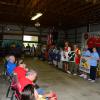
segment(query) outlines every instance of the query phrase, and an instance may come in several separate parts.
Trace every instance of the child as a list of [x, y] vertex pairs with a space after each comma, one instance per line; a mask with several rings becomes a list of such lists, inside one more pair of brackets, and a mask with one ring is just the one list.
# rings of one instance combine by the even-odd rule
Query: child
[[[79, 71], [80, 58], [80, 50], [77, 45], [74, 45], [74, 49], [75, 55], [74, 59], [75, 61], [70, 63], [72, 63], [71, 71], [73, 75], [77, 75]], [[74, 55], [73, 54], [73, 56], [74, 56]]]
[[21, 58], [18, 62], [18, 66], [14, 69], [14, 74], [16, 74], [18, 78], [19, 81], [20, 79], [21, 78], [25, 77], [25, 75], [28, 70], [26, 67], [26, 65], [25, 65], [23, 60]]
[[[87, 58], [91, 56], [91, 52], [89, 51], [87, 45], [86, 48], [83, 49], [82, 55], [81, 59], [85, 60]], [[80, 75], [79, 76], [85, 79], [87, 79], [87, 74], [88, 73], [84, 72]]]
[[12, 75], [15, 68], [16, 67], [15, 58], [12, 54], [11, 56], [9, 56], [7, 64], [7, 73], [8, 75]]
[[65, 42], [64, 53], [63, 57], [64, 55], [64, 67], [65, 73], [66, 71], [69, 75], [71, 72], [69, 70], [68, 59], [69, 61], [68, 57], [68, 53], [72, 50], [71, 49], [69, 46], [68, 42]]
[[94, 51], [91, 53], [90, 60], [90, 79], [88, 79], [89, 81], [94, 82], [95, 82], [96, 76], [97, 64], [98, 59], [99, 61], [99, 55], [96, 49], [96, 48], [91, 49]]

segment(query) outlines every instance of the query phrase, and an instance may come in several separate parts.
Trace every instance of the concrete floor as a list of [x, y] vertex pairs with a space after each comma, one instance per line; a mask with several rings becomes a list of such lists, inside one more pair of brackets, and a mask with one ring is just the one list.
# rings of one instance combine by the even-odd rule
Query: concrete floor
[[[50, 91], [52, 90], [56, 92], [58, 96], [58, 100], [100, 100], [100, 80], [98, 79], [96, 83], [91, 83], [78, 77], [79, 76], [75, 76], [69, 75], [57, 69], [52, 66], [48, 65], [48, 63], [47, 62], [43, 62], [36, 59], [34, 59], [26, 58], [26, 62], [28, 67], [31, 68], [35, 69], [38, 73], [39, 76], [38, 83], [41, 87], [46, 89], [46, 91]], [[0, 79], [0, 100], [8, 100], [10, 99], [6, 99], [5, 96], [6, 91], [7, 87], [7, 82], [4, 80]]]

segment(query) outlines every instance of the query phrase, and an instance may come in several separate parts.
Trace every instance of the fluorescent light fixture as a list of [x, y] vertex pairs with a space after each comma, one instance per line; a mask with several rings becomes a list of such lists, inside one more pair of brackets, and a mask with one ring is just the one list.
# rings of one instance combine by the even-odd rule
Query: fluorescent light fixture
[[37, 13], [36, 15], [31, 18], [31, 20], [35, 20], [42, 16], [44, 14], [40, 13]]

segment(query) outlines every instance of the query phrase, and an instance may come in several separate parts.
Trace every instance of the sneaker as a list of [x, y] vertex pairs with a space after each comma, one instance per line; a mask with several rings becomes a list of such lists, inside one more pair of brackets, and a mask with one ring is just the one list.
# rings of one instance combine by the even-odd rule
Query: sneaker
[[90, 82], [95, 83], [95, 80], [91, 80]]
[[78, 74], [75, 73], [72, 75], [76, 76]]
[[84, 74], [82, 74], [78, 76], [83, 77], [84, 77]]
[[87, 79], [87, 75], [84, 75], [83, 78], [86, 79]]
[[92, 81], [92, 79], [88, 79], [88, 81]]
[[69, 74], [71, 74], [71, 72], [69, 71], [66, 72]]

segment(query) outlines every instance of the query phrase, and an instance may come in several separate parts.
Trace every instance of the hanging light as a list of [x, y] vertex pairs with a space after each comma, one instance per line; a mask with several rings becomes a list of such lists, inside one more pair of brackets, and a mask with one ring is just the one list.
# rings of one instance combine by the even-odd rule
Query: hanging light
[[[39, 18], [44, 14], [40, 12], [39, 7], [39, 0], [37, 0], [37, 13], [30, 19], [33, 21]], [[40, 23], [38, 22], [36, 22], [35, 25], [35, 27], [40, 27]]]
[[40, 27], [40, 23], [38, 22], [36, 22], [35, 25], [35, 27]]
[[31, 20], [35, 20], [42, 16], [44, 14], [40, 13], [36, 13], [36, 15], [31, 18]]

